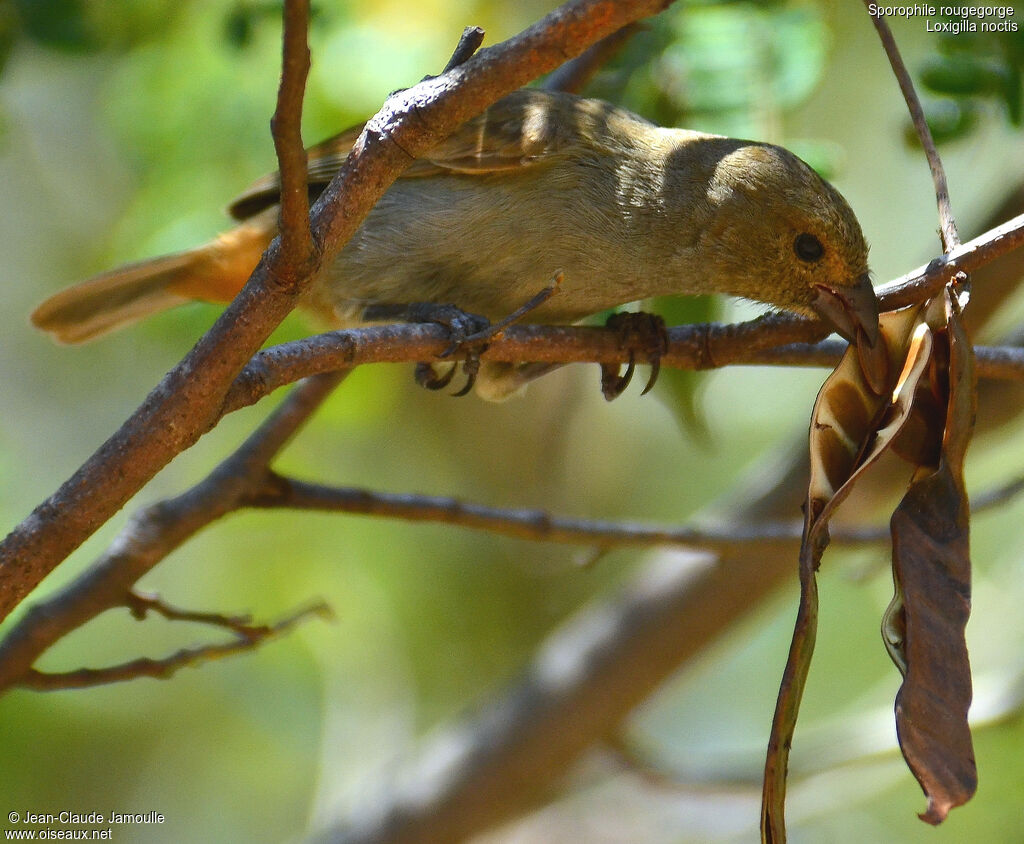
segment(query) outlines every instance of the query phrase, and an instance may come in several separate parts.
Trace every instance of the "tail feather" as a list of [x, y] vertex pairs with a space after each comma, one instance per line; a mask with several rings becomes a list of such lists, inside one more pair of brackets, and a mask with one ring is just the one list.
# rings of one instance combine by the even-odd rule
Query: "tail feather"
[[31, 315], [32, 323], [62, 343], [80, 343], [167, 309], [195, 300], [227, 302], [241, 289], [275, 232], [272, 224], [258, 218], [222, 235], [210, 243], [196, 249], [130, 264], [67, 288], [43, 302]]
[[32, 323], [63, 343], [80, 343], [141, 319], [145, 317], [190, 301], [187, 297], [171, 292], [168, 287], [188, 272], [193, 262], [188, 252], [129, 265], [101, 275], [59, 292], [38, 306], [31, 316]]

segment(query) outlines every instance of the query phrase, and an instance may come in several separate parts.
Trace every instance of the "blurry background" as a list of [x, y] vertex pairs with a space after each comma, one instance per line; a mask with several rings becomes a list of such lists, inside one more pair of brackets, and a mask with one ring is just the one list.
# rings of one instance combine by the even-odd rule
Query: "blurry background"
[[[580, 549], [497, 538], [452, 528], [341, 516], [259, 512], [234, 516], [197, 536], [140, 584], [178, 606], [273, 619], [313, 597], [323, 597], [338, 615], [241, 657], [182, 671], [173, 679], [49, 694], [15, 691], [0, 699], [0, 810], [158, 811], [167, 823], [115, 831], [115, 841], [281, 841], [368, 800], [431, 731], [502, 691], [551, 629], [592, 597], [613, 590], [652, 554], [619, 551], [582, 570]], [[249, 182], [275, 166], [268, 127], [279, 75], [279, 4], [268, 0], [15, 0], [0, 8], [0, 231], [4, 329], [0, 343], [0, 519], [6, 531], [65, 479], [117, 426], [213, 320], [215, 307], [192, 305], [82, 348], [58, 348], [27, 325], [33, 305], [65, 284], [125, 261], [197, 244], [226, 225], [222, 207]], [[596, 366], [570, 368], [532, 385], [525, 399], [494, 406], [417, 389], [408, 366], [375, 366], [354, 373], [277, 463], [299, 477], [388, 491], [448, 494], [499, 506], [545, 508], [556, 513], [683, 523], [801, 437], [823, 372], [752, 368], [663, 378], [654, 398], [633, 389], [612, 405], [600, 399]], [[879, 283], [908, 271], [937, 254], [935, 203], [924, 157], [907, 139], [906, 109], [861, 3], [681, 3], [650, 24], [589, 89], [662, 122], [784, 143], [831, 177], [859, 214]], [[1024, 825], [1024, 728], [1015, 709], [1024, 684], [1024, 570], [1021, 566], [1023, 499], [977, 516], [974, 524], [975, 600], [968, 634], [976, 682], [978, 796], [935, 831], [916, 819], [925, 801], [895, 748], [891, 703], [901, 680], [881, 645], [877, 625], [891, 594], [887, 549], [827, 552], [822, 570], [820, 638], [794, 749], [790, 821], [797, 841], [1016, 842]], [[750, 841], [756, 828], [763, 752], [796, 607], [796, 552], [791, 583], [672, 680], [624, 726], [626, 744], [681, 784], [656, 786], [633, 771], [606, 765], [583, 777], [546, 809], [495, 841]], [[538, 0], [323, 0], [316, 4], [304, 132], [309, 144], [367, 117], [392, 91], [442, 69], [465, 24], [484, 26], [489, 44], [513, 35], [555, 6]], [[939, 38], [918, 18], [892, 22], [936, 125], [964, 240], [980, 232], [996, 206], [1024, 183], [1019, 87], [1024, 35]], [[218, 637], [216, 631], [152, 619], [140, 625], [124, 613], [108, 613], [52, 650], [39, 667], [59, 671], [163, 654]], [[1024, 474], [1020, 394], [1004, 391], [981, 409], [1006, 424], [985, 426], [969, 455], [968, 484], [976, 492]], [[231, 416], [141, 492], [128, 510], [179, 492], [202, 477], [264, 417], [278, 397]], [[47, 593], [86, 567], [125, 522], [122, 512], [41, 586]], [[673, 320], [750, 318], [758, 309], [737, 303], [691, 301], [666, 307]], [[1021, 296], [1012, 296], [980, 341], [1001, 336], [1024, 316]], [[293, 316], [273, 339], [299, 337], [311, 327]]]

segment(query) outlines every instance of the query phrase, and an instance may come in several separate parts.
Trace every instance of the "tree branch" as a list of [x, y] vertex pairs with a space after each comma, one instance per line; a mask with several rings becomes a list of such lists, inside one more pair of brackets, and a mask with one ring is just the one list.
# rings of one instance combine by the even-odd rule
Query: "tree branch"
[[[720, 553], [738, 550], [744, 545], [772, 542], [800, 542], [803, 524], [797, 520], [734, 522], [693, 526], [661, 526], [629, 521], [588, 519], [559, 516], [540, 509], [514, 509], [493, 507], [452, 497], [404, 493], [396, 494], [351, 487], [337, 487], [307, 482], [269, 473], [265, 484], [244, 502], [248, 507], [288, 509], [368, 515], [411, 521], [447, 524], [530, 541], [594, 545], [603, 551], [616, 547], [671, 547]], [[873, 544], [890, 539], [890, 526], [886, 525], [837, 525], [830, 532], [833, 542], [849, 545]], [[978, 494], [971, 510], [977, 512], [1004, 503], [1024, 491], [1024, 479], [1016, 479], [1009, 484]]]
[[345, 373], [323, 375], [300, 384], [235, 453], [226, 459], [204, 480], [178, 497], [150, 506], [135, 514], [104, 554], [78, 578], [29, 609], [10, 630], [0, 646], [0, 691], [22, 681], [42, 653], [64, 636], [110, 608], [132, 605], [131, 592], [133, 585], [154, 566], [201, 529], [240, 506], [241, 501], [264, 482], [269, 463], [342, 379]]
[[307, 186], [307, 157], [301, 135], [301, 121], [303, 98], [310, 65], [308, 42], [309, 0], [293, 0], [284, 4], [282, 75], [276, 110], [271, 122], [271, 131], [279, 164], [280, 178], [280, 199], [279, 222], [281, 243], [279, 265], [273, 271], [288, 285], [297, 285], [314, 270], [316, 255], [310, 230], [309, 201]]
[[[224, 414], [252, 404], [282, 386], [309, 375], [371, 363], [413, 362], [435, 358], [450, 347], [450, 337], [445, 327], [425, 324], [394, 324], [320, 334], [260, 351], [244, 368], [226, 396], [222, 410]], [[662, 365], [682, 369], [705, 369], [741, 364], [831, 365], [840, 346], [792, 346], [821, 340], [830, 331], [819, 321], [776, 312], [741, 324], [691, 324], [670, 328], [668, 352], [662, 357]], [[628, 360], [618, 333], [601, 327], [521, 325], [507, 328], [481, 356], [483, 360], [518, 362], [526, 361], [564, 363], [614, 363]], [[878, 289], [881, 309], [892, 310], [931, 298], [960, 272], [971, 272], [1024, 244], [1024, 213]], [[986, 377], [1019, 378], [1019, 352], [1006, 349], [979, 352], [979, 374]], [[465, 352], [455, 352], [452, 359], [463, 357]]]
[[575, 58], [565, 63], [550, 74], [544, 81], [544, 89], [574, 93], [580, 93], [600, 69], [623, 48], [632, 36], [644, 28], [641, 24], [630, 24], [600, 40]]
[[961, 244], [950, 202], [946, 175], [910, 75], [903, 61], [890, 28], [882, 15], [870, 15], [870, 2], [863, 0], [878, 34], [904, 97], [914, 126], [926, 155], [935, 188], [943, 250], [949, 252]]
[[[124, 424], [59, 488], [0, 543], [0, 621], [55, 567], [119, 509], [173, 457], [194, 443], [220, 419], [225, 394], [241, 369], [299, 300], [315, 273], [299, 284], [290, 276], [279, 238], [268, 249], [244, 288], [187, 356], [168, 374]], [[324, 266], [334, 258], [387, 187], [412, 160], [488, 105], [630, 22], [658, 12], [669, 4], [664, 0], [571, 0], [513, 39], [480, 52], [442, 77], [429, 79], [390, 98], [381, 111], [369, 121], [346, 162], [312, 209], [311, 234], [319, 251], [313, 266]], [[301, 57], [284, 63], [282, 97], [293, 97], [300, 87], [291, 83], [290, 74], [303, 64]], [[285, 50], [296, 50], [297, 37], [285, 40]], [[286, 156], [280, 167], [294, 171], [293, 159]], [[281, 110], [297, 114], [297, 106]], [[285, 4], [294, 13], [294, 0]]]
[[[244, 627], [236, 624], [223, 624], [236, 631], [236, 639], [227, 642], [181, 649], [167, 657], [156, 659], [143, 657], [113, 666], [97, 669], [86, 668], [65, 672], [46, 672], [30, 669], [15, 685], [37, 691], [49, 691], [87, 688], [142, 678], [167, 679], [186, 666], [197, 667], [203, 663], [253, 650], [270, 640], [288, 633], [297, 625], [315, 616], [329, 620], [332, 614], [325, 604], [319, 603], [295, 611], [274, 624]], [[182, 617], [199, 615], [214, 618], [209, 614], [181, 613]]]

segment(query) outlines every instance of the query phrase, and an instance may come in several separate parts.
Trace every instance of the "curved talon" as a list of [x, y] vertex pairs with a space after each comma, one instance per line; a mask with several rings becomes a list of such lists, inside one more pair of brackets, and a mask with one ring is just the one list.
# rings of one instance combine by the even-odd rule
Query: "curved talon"
[[[466, 382], [461, 389], [453, 393], [453, 397], [461, 397], [467, 395], [472, 389], [475, 384], [480, 367], [480, 361], [479, 354], [474, 350], [466, 359], [463, 363], [462, 370], [466, 378]], [[453, 373], [456, 367], [453, 367], [451, 371]]]
[[[504, 329], [547, 301], [558, 289], [563, 276], [559, 271], [548, 286], [502, 320], [493, 324], [485, 317], [463, 311], [455, 305], [424, 302], [401, 305], [374, 303], [364, 309], [363, 318], [368, 321], [403, 317], [411, 322], [439, 324], [448, 329], [451, 343], [437, 358], [443, 360], [462, 350], [466, 355], [461, 367], [466, 376], [466, 384], [453, 396], [463, 396], [469, 393], [475, 385], [481, 364], [480, 356], [489, 347], [489, 342], [502, 333]], [[430, 363], [418, 363], [415, 372], [416, 383], [428, 389], [440, 391], [450, 383], [458, 366], [457, 362], [442, 376], [437, 376]], [[620, 388], [624, 389], [632, 373], [632, 364]]]
[[[480, 364], [479, 356], [488, 345], [480, 340], [491, 336], [488, 330], [492, 324], [487, 318], [466, 312], [451, 304], [414, 303], [401, 307], [400, 313], [411, 322], [439, 324], [449, 330], [451, 343], [437, 358], [442, 360], [450, 357], [460, 350], [467, 349], [467, 358], [462, 367], [467, 377], [467, 383], [454, 396], [465, 396], [474, 385]], [[442, 390], [450, 384], [458, 367], [456, 362], [443, 376], [438, 376], [429, 362], [416, 365], [415, 376], [416, 384], [431, 390]], [[398, 306], [385, 306], [377, 305], [364, 311], [364, 318], [384, 316], [394, 317], [399, 314]]]
[[602, 364], [601, 369], [601, 387], [603, 396], [608, 402], [617, 398], [626, 390], [632, 379], [635, 369], [635, 362], [632, 352], [624, 374], [619, 375], [619, 365]]
[[645, 395], [651, 391], [655, 385], [659, 376], [661, 366], [660, 355], [653, 357], [650, 361], [651, 369], [648, 380], [640, 395]]
[[635, 355], [640, 352], [651, 367], [651, 373], [641, 395], [647, 394], [654, 386], [660, 372], [660, 362], [662, 355], [666, 353], [668, 348], [668, 338], [664, 322], [660, 316], [643, 312], [637, 313], [621, 312], [612, 315], [606, 322], [606, 326], [619, 332], [621, 346], [629, 350], [629, 362], [625, 373], [619, 377], [618, 366], [602, 365], [602, 393], [607, 400], [613, 400], [624, 392], [631, 380], [635, 367]]
[[451, 367], [444, 375], [438, 376], [430, 363], [416, 363], [414, 379], [418, 385], [427, 389], [435, 391], [441, 390], [448, 386], [453, 379], [456, 367]]

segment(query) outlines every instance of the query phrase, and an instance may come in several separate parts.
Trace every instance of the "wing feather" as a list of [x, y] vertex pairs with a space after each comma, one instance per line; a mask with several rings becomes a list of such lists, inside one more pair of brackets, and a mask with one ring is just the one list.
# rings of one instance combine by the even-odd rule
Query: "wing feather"
[[[580, 134], [575, 128], [585, 106], [595, 102], [539, 90], [523, 89], [507, 96], [464, 124], [452, 134], [405, 170], [399, 178], [421, 178], [446, 172], [468, 175], [479, 175], [516, 170], [544, 164], [569, 153], [579, 142]], [[318, 196], [345, 162], [351, 149], [366, 123], [360, 124], [308, 149], [308, 181], [311, 201]], [[274, 172], [258, 180], [230, 204], [229, 211], [234, 218], [244, 220], [277, 203], [280, 189], [279, 173]]]

